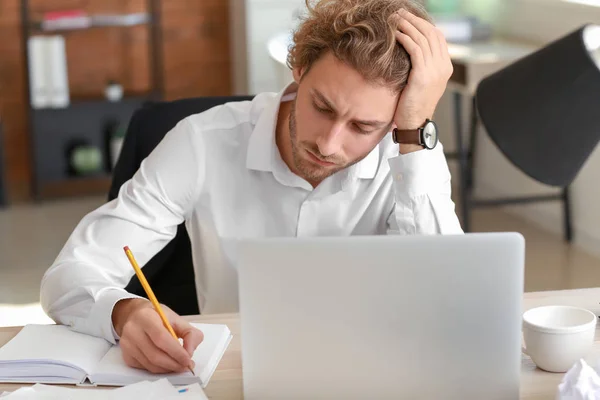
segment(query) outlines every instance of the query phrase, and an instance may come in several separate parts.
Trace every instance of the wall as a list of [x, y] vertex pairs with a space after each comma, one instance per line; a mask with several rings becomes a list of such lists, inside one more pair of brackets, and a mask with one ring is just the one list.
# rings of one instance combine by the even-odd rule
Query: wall
[[[268, 56], [267, 43], [270, 38], [279, 33], [293, 30], [298, 20], [299, 12], [305, 9], [305, 0], [230, 0], [231, 15], [229, 20], [237, 22], [232, 27], [232, 46], [234, 50], [234, 76], [236, 83], [234, 91], [239, 94], [254, 94], [267, 91], [275, 92], [281, 89], [274, 78], [277, 73], [276, 63]], [[239, 12], [243, 13], [240, 20]]]
[[231, 71], [232, 73], [232, 89], [234, 95], [245, 95], [249, 93], [248, 86], [247, 58], [248, 46], [246, 35], [247, 26], [246, 15], [246, 0], [230, 0], [229, 9], [230, 43], [230, 50], [232, 65]]
[[[231, 93], [231, 65], [229, 47], [229, 22], [228, 2], [221, 0], [163, 0], [161, 8], [162, 30], [162, 44], [164, 56], [164, 95], [168, 99], [205, 95], [226, 95]], [[127, 91], [142, 92], [149, 89], [149, 53], [146, 43], [148, 36], [145, 27], [127, 28], [103, 28], [66, 34], [70, 88], [72, 97], [101, 95], [106, 81], [111, 78], [122, 82]], [[31, 167], [26, 115], [24, 63], [20, 19], [20, 0], [0, 0], [0, 114], [4, 122], [4, 149], [6, 154], [8, 190], [13, 201], [28, 199]], [[73, 0], [31, 0], [30, 9], [37, 12], [82, 7], [89, 13], [113, 13], [145, 11], [146, 0], [89, 0], [84, 2]]]
[[[560, 0], [512, 0], [490, 1], [486, 4], [480, 0], [464, 0], [465, 9], [494, 22], [495, 31], [501, 35], [514, 37], [536, 42], [546, 43], [576, 29], [586, 22], [600, 21], [600, 7], [588, 6], [564, 2]], [[531, 180], [513, 167], [498, 151], [484, 133], [480, 132], [478, 137], [482, 138], [477, 149], [476, 168], [476, 192], [479, 197], [547, 193], [555, 190]], [[600, 254], [600, 190], [600, 148], [597, 148], [588, 161], [572, 186], [573, 210], [576, 243], [591, 252]], [[539, 203], [535, 205], [507, 207], [507, 209], [518, 214], [547, 229], [562, 235], [562, 211], [559, 203], [553, 204]], [[438, 111], [440, 123], [445, 131], [451, 131], [453, 126], [449, 97], [445, 96]], [[494, 14], [497, 18], [488, 18]]]

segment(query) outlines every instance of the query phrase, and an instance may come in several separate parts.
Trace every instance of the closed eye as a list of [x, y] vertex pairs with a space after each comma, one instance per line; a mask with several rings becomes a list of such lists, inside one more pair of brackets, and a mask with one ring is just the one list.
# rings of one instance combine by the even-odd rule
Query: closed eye
[[329, 115], [333, 114], [333, 111], [329, 109], [320, 107], [317, 104], [313, 103], [314, 108], [319, 112], [325, 114]]
[[368, 134], [372, 132], [371, 130], [366, 130], [362, 128], [361, 127], [361, 126], [357, 124], [353, 124], [355, 130], [360, 133], [363, 134]]

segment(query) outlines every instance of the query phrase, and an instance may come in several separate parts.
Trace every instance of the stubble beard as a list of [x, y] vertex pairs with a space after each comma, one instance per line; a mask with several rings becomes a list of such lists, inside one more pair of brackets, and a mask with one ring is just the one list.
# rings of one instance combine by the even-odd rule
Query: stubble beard
[[323, 160], [337, 164], [335, 167], [330, 168], [322, 167], [309, 161], [300, 154], [303, 150], [298, 142], [297, 136], [295, 108], [296, 108], [296, 100], [294, 100], [290, 110], [289, 123], [289, 127], [291, 146], [294, 166], [303, 178], [311, 182], [320, 182], [337, 172], [361, 160], [347, 164], [338, 157], [322, 157], [317, 146], [310, 143], [303, 143], [305, 147]]

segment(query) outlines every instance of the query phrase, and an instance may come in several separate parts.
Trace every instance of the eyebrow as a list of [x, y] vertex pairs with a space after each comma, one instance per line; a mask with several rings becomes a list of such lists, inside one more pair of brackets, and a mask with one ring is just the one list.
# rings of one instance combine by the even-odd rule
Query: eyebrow
[[[313, 96], [317, 98], [328, 108], [337, 113], [336, 109], [330, 101], [320, 92], [316, 89], [312, 89], [311, 92]], [[374, 127], [379, 128], [390, 125], [389, 123], [375, 120], [355, 120], [354, 123], [361, 125]]]

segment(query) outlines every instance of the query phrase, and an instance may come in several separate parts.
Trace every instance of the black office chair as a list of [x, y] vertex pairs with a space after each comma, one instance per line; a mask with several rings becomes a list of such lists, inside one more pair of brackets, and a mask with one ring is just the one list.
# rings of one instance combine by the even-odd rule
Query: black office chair
[[[141, 163], [153, 150], [163, 138], [179, 121], [191, 115], [205, 111], [215, 106], [229, 102], [251, 100], [253, 96], [237, 96], [235, 97], [213, 97], [186, 99], [168, 102], [149, 103], [134, 113], [130, 121], [120, 156], [113, 172], [113, 177], [108, 199], [112, 200], [117, 197], [120, 187], [134, 175]], [[177, 235], [143, 267], [145, 275], [160, 302], [168, 306], [180, 315], [192, 315], [199, 314], [195, 284], [190, 241], [185, 227], [183, 223], [177, 227]], [[147, 297], [135, 275], [125, 289], [134, 294]]]
[[[469, 230], [470, 208], [560, 200], [563, 204], [564, 237], [569, 243], [573, 237], [569, 188], [586, 161], [600, 141], [600, 119], [597, 114], [600, 101], [600, 61], [597, 54], [600, 35], [600, 25], [585, 25], [572, 32], [485, 78], [478, 86], [474, 99], [469, 150], [461, 153], [461, 168], [463, 224], [465, 231]], [[473, 199], [473, 155], [476, 144], [476, 134], [479, 121], [500, 151], [515, 167], [525, 174], [541, 183], [559, 189], [557, 194], [530, 196], [516, 196], [498, 199]], [[458, 149], [464, 149], [459, 140]]]

